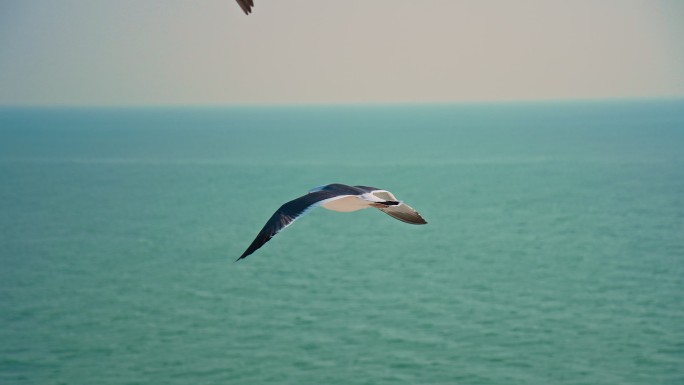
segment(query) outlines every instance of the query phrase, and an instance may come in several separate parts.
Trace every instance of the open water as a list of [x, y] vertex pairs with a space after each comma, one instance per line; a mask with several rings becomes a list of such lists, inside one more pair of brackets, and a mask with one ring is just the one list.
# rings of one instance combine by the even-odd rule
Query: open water
[[[588, 384], [684, 384], [684, 100], [494, 104], [102, 109], [0, 108], [0, 384], [298, 384]], [[335, 182], [388, 188], [423, 214], [429, 225], [409, 226], [374, 210], [347, 213], [313, 210], [247, 259], [234, 263], [275, 209], [315, 186]]]

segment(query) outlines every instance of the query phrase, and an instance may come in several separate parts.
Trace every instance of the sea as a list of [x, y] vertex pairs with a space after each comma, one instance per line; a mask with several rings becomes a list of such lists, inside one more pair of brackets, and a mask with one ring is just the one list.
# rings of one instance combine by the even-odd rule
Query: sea
[[[72, 385], [155, 384], [297, 384], [466, 384], [545, 385], [684, 384], [684, 99], [435, 104], [139, 107], [0, 107], [0, 384]], [[248, 258], [235, 262], [279, 205], [327, 183], [372, 186], [388, 190], [421, 213], [428, 225], [408, 225], [373, 209], [350, 213], [313, 209]]]

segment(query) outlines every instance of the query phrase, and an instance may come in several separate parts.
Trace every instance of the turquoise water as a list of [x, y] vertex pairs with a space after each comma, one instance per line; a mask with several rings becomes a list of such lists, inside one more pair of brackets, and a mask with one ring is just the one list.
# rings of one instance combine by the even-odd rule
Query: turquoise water
[[[0, 384], [684, 384], [684, 101], [391, 106], [110, 109], [0, 109]], [[244, 261], [233, 264], [277, 206], [317, 185], [333, 182], [388, 188], [423, 214], [430, 224], [411, 227], [374, 210], [345, 214], [315, 209]]]

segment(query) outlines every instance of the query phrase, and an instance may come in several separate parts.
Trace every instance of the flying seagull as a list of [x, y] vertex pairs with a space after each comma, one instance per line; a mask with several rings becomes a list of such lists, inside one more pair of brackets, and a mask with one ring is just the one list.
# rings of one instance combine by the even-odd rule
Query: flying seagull
[[330, 184], [311, 189], [307, 194], [284, 204], [277, 210], [267, 222], [251, 244], [236, 261], [247, 257], [261, 247], [279, 232], [311, 209], [319, 205], [329, 210], [341, 212], [349, 212], [374, 207], [399, 220], [411, 224], [423, 224], [427, 223], [417, 211], [400, 201], [389, 191], [377, 188], [365, 186], [352, 186], [341, 184]]
[[238, 4], [242, 9], [246, 15], [250, 14], [254, 5], [253, 1], [251, 0], [236, 0]]

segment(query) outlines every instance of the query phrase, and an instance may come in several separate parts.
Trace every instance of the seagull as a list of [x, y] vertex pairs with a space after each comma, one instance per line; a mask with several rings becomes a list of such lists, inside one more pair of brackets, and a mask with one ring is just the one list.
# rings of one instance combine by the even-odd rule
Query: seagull
[[246, 15], [248, 15], [252, 12], [252, 8], [254, 4], [252, 0], [236, 0], [238, 4], [242, 9]]
[[427, 223], [416, 210], [400, 201], [389, 191], [373, 187], [363, 186], [352, 186], [336, 183], [313, 188], [305, 195], [283, 204], [269, 219], [253, 241], [236, 262], [247, 257], [261, 247], [279, 232], [290, 225], [297, 219], [313, 208], [320, 206], [329, 210], [341, 212], [351, 212], [373, 207], [401, 221], [411, 224], [421, 225]]

